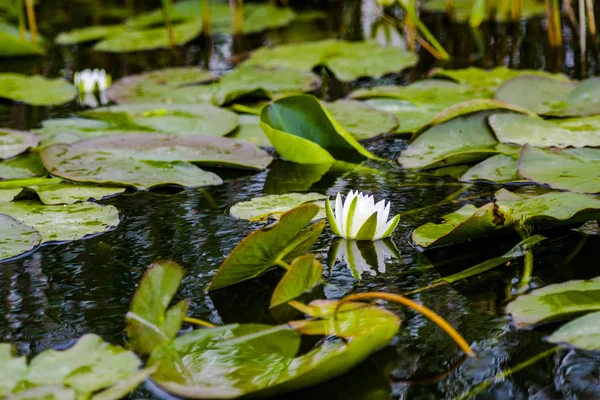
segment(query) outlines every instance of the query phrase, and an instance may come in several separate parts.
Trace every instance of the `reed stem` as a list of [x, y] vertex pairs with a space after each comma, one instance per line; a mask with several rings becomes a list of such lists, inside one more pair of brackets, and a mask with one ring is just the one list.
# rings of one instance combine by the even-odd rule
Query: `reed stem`
[[211, 19], [210, 0], [201, 0], [202, 10], [202, 25], [203, 33], [206, 37], [211, 35]]
[[18, 9], [19, 31], [21, 41], [25, 41], [26, 39], [26, 25], [24, 13], [23, 8], [24, 8], [23, 4], [23, 0], [18, 0], [18, 5], [17, 3]]
[[28, 22], [31, 34], [31, 41], [34, 45], [37, 44], [37, 27], [33, 0], [25, 0], [26, 5]]
[[595, 17], [594, 4], [594, 0], [586, 0], [587, 7], [587, 11], [588, 25], [589, 31], [593, 38], [594, 36], [595, 38], [597, 32], [596, 27]]
[[233, 32], [234, 35], [239, 35], [243, 33], [243, 0], [230, 0], [229, 2], [232, 10]]
[[171, 4], [170, 0], [162, 0], [163, 16], [167, 32], [169, 43], [170, 48], [175, 48], [175, 41], [173, 29], [171, 21], [171, 8], [172, 4]]

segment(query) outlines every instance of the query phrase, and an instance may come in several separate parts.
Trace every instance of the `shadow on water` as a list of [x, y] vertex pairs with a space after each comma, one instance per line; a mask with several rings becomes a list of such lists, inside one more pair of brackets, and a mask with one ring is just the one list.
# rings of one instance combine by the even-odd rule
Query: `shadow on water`
[[[338, 298], [349, 292], [374, 291], [407, 292], [429, 285], [433, 280], [502, 254], [519, 241], [513, 234], [422, 253], [406, 241], [413, 229], [461, 206], [461, 198], [493, 193], [493, 186], [458, 185], [444, 178], [408, 172], [392, 162], [377, 165], [378, 171], [367, 173], [327, 172], [318, 166], [305, 168], [277, 160], [268, 171], [255, 174], [219, 173], [228, 180], [224, 185], [195, 190], [143, 192], [129, 192], [101, 203], [117, 206], [123, 222], [113, 231], [84, 241], [46, 246], [26, 257], [0, 265], [0, 341], [15, 342], [19, 352], [30, 356], [50, 347], [62, 348], [84, 333], [93, 332], [112, 342], [123, 343], [123, 320], [135, 287], [146, 267], [157, 258], [173, 259], [187, 271], [179, 296], [191, 298], [190, 315], [215, 323], [246, 322], [274, 323], [274, 316], [268, 312], [268, 301], [279, 276], [274, 272], [230, 290], [207, 295], [204, 291], [222, 260], [255, 225], [229, 217], [227, 210], [233, 203], [260, 195], [310, 190], [329, 194], [359, 188], [392, 201], [394, 214], [422, 208], [403, 217], [393, 239], [402, 257], [386, 261], [384, 269], [357, 281], [344, 263], [338, 262], [330, 269], [330, 283], [324, 287], [325, 297]], [[520, 261], [454, 286], [439, 286], [413, 296], [443, 316], [473, 344], [481, 357], [465, 361], [450, 339], [422, 316], [390, 304], [403, 320], [402, 328], [393, 343], [347, 375], [317, 387], [289, 395], [285, 399], [450, 399], [458, 396], [506, 369], [550, 347], [542, 338], [551, 330], [517, 331], [509, 324], [503, 310], [523, 266]], [[89, 47], [53, 47], [45, 58], [0, 61], [0, 70], [62, 77], [87, 67], [104, 68], [115, 77], [168, 66], [197, 65], [220, 71], [229, 69], [248, 52], [262, 45], [295, 40], [334, 37], [361, 39], [373, 18], [365, 1], [330, 2], [325, 6], [315, 0], [301, 6], [326, 9], [331, 18], [327, 23], [296, 23], [288, 28], [248, 37], [232, 43], [229, 37], [214, 37], [210, 52], [204, 50], [202, 38], [174, 52], [165, 50], [123, 55], [90, 52]], [[463, 25], [450, 24], [445, 15], [424, 15], [424, 20], [454, 57], [447, 67], [508, 65], [512, 67], [562, 71], [575, 78], [598, 73], [597, 52], [592, 48], [587, 52], [586, 71], [583, 75], [578, 45], [568, 24], [564, 25], [566, 44], [559, 52], [549, 49], [540, 18], [509, 25], [488, 23], [478, 33]], [[502, 399], [600, 398], [597, 380], [600, 369], [598, 354], [563, 350], [485, 391], [478, 397]], [[600, 238], [559, 231], [544, 232], [549, 238], [535, 255], [535, 282], [539, 285], [598, 276]], [[332, 100], [359, 86], [409, 82], [422, 78], [432, 67], [443, 66], [422, 49], [418, 67], [374, 81], [363, 79], [349, 84], [336, 81], [324, 70], [319, 71], [326, 80], [322, 96]], [[67, 116], [81, 107], [76, 102], [50, 109], [0, 102], [0, 125], [14, 128], [35, 128], [46, 118]], [[41, 31], [56, 32], [96, 21], [66, 0], [39, 3]], [[407, 143], [401, 138], [370, 141], [367, 147], [381, 157], [394, 159]], [[324, 263], [333, 238], [328, 228], [315, 247]], [[154, 398], [150, 391], [141, 387], [130, 398]], [[138, 2], [141, 10], [159, 5], [155, 2]], [[76, 1], [90, 7], [94, 1]]]

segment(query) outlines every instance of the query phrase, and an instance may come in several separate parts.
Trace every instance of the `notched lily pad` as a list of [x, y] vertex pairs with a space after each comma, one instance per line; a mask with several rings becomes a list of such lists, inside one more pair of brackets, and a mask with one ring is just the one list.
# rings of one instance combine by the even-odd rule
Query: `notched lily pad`
[[337, 160], [352, 162], [361, 161], [367, 158], [376, 159], [376, 157], [367, 150], [349, 133], [340, 125], [314, 96], [304, 95], [286, 97], [278, 100], [263, 108], [261, 114], [261, 125], [267, 136], [279, 154], [288, 161], [305, 164], [330, 164]]
[[325, 218], [325, 212], [323, 206], [323, 201], [327, 196], [317, 193], [289, 193], [280, 195], [268, 195], [260, 197], [256, 197], [250, 200], [237, 203], [231, 207], [230, 211], [231, 215], [237, 218], [252, 221], [259, 221], [264, 222], [271, 218], [278, 218], [284, 213], [289, 211], [294, 208], [307, 203], [313, 203], [318, 202], [317, 204], [320, 208], [319, 212], [315, 217], [315, 219]]
[[[30, 251], [36, 248], [41, 242], [42, 238], [40, 233], [34, 228], [24, 224], [5, 214], [0, 214], [0, 225], [3, 229], [0, 229], [0, 261], [8, 259]], [[0, 395], [2, 395], [2, 384], [0, 384]]]
[[581, 312], [600, 310], [600, 277], [588, 280], [574, 280], [563, 283], [550, 285], [537, 289], [526, 295], [522, 295], [507, 305], [506, 313], [512, 315], [514, 324], [520, 328], [524, 328], [541, 323], [564, 318]]
[[36, 75], [30, 76], [13, 73], [0, 73], [0, 98], [21, 102], [37, 106], [46, 106], [63, 104], [72, 100], [77, 96], [77, 91], [73, 85], [62, 79], [51, 79]]
[[94, 203], [81, 203], [69, 205], [43, 205], [35, 201], [0, 202], [0, 212], [8, 215], [22, 223], [30, 226], [39, 231], [42, 237], [42, 243], [51, 242], [58, 242], [78, 240], [90, 235], [102, 233], [117, 226], [120, 222], [118, 211], [114, 206], [101, 206]]
[[10, 158], [18, 155], [24, 152], [29, 148], [36, 147], [39, 142], [39, 137], [31, 132], [0, 128], [0, 160]]

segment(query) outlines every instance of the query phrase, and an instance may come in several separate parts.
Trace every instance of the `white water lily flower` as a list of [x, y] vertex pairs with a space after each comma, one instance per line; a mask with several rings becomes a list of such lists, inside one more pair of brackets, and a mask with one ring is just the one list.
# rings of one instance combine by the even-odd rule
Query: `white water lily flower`
[[362, 240], [369, 240], [373, 241], [389, 237], [398, 225], [400, 219], [400, 215], [396, 215], [393, 219], [387, 221], [390, 210], [390, 203], [386, 203], [385, 199], [375, 204], [373, 196], [368, 196], [360, 192], [349, 191], [344, 203], [339, 192], [336, 197], [335, 214], [328, 198], [326, 202], [326, 208], [328, 220], [333, 231], [337, 236], [347, 239]]
[[97, 69], [91, 70], [92, 69], [87, 69], [80, 72], [75, 73], [74, 78], [74, 82], [79, 91], [83, 93], [92, 93], [96, 91], [102, 92], [109, 88], [111, 84], [112, 80], [110, 76], [102, 68], [101, 70]]
[[391, 240], [381, 240], [370, 242], [340, 239], [335, 239], [338, 240], [331, 245], [330, 252], [336, 252], [328, 256], [328, 259], [341, 261], [346, 263], [347, 267], [351, 270], [353, 277], [359, 281], [364, 272], [376, 277], [377, 273], [386, 273], [386, 261], [390, 259], [399, 258], [401, 255]]

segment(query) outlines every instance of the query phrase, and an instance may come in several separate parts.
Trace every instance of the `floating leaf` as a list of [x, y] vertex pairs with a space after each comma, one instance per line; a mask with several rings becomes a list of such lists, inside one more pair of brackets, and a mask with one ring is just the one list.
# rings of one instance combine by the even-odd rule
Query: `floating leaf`
[[31, 152], [12, 159], [0, 162], [0, 181], [4, 180], [23, 179], [42, 176], [46, 175], [47, 173], [40, 159], [39, 154]]
[[45, 54], [44, 48], [31, 42], [31, 35], [28, 33], [23, 41], [20, 37], [19, 28], [4, 22], [0, 21], [0, 42], [2, 45], [0, 48], [0, 57], [11, 57], [28, 56], [41, 55]]
[[269, 307], [273, 308], [298, 298], [303, 294], [308, 292], [321, 283], [323, 268], [321, 263], [315, 259], [313, 254], [309, 254], [296, 258], [290, 265], [290, 267], [278, 284], [273, 293]]
[[252, 221], [266, 221], [270, 218], [278, 218], [284, 213], [289, 211], [294, 208], [307, 203], [312, 203], [320, 201], [319, 207], [320, 207], [319, 213], [315, 217], [315, 219], [325, 218], [325, 213], [322, 202], [327, 196], [317, 193], [289, 193], [280, 195], [268, 195], [260, 197], [256, 197], [250, 200], [240, 202], [231, 207], [230, 212], [235, 218], [246, 219]]
[[558, 82], [549, 78], [525, 76], [513, 79], [506, 82], [497, 90], [495, 98], [513, 104], [526, 108], [536, 113], [545, 115], [566, 117], [571, 116], [586, 116], [600, 114], [600, 78], [593, 78], [583, 81], [578, 84], [574, 83]]
[[39, 185], [27, 186], [27, 188], [35, 192], [39, 197], [41, 202], [47, 205], [70, 204], [92, 200], [100, 200], [106, 197], [122, 193], [125, 189], [121, 188], [98, 186], [78, 185], [67, 183], [59, 183], [50, 185]]
[[348, 100], [341, 100], [331, 103], [323, 103], [324, 107], [330, 114], [344, 129], [358, 140], [365, 140], [388, 133], [393, 132], [398, 125], [398, 121], [395, 116], [387, 112], [378, 110], [360, 102]]
[[286, 67], [301, 70], [310, 70], [319, 65], [326, 65], [340, 81], [350, 81], [362, 77], [379, 77], [394, 72], [399, 72], [416, 64], [418, 57], [414, 54], [396, 47], [383, 47], [375, 42], [354, 42], [330, 40], [312, 42], [288, 44], [267, 48], [257, 50], [244, 65], [249, 65], [267, 67]]
[[304, 229], [309, 222], [317, 215], [319, 208], [316, 204], [305, 204], [281, 215], [279, 221], [274, 224], [253, 232], [244, 239], [230, 254], [222, 264], [207, 290], [217, 290], [245, 280], [252, 279], [260, 275], [272, 267], [278, 265], [282, 262], [288, 263], [297, 257], [306, 253], [317, 239], [324, 228], [325, 221], [318, 222]]
[[[561, 148], [570, 147], [600, 147], [600, 117], [594, 117], [580, 118], [585, 121], [578, 122], [579, 119], [570, 119], [567, 124], [533, 118], [520, 114], [498, 114], [489, 116], [489, 123], [497, 138], [502, 142], [522, 145], [527, 144], [537, 147], [557, 147]], [[598, 130], [592, 128], [599, 128]]]
[[270, 141], [281, 156], [290, 161], [298, 163], [311, 164], [321, 163], [330, 164], [337, 160], [352, 162], [366, 158], [376, 158], [350, 135], [329, 113], [314, 96], [300, 95], [288, 97], [275, 101], [261, 111], [261, 125]]
[[172, 99], [168, 98], [168, 92], [186, 85], [209, 82], [216, 78], [209, 72], [195, 67], [183, 67], [181, 68], [170, 68], [152, 71], [140, 74], [127, 76], [113, 83], [107, 92], [110, 99], [118, 103], [153, 103], [157, 102], [172, 103]]
[[526, 295], [522, 295], [507, 305], [506, 313], [512, 315], [514, 324], [521, 329], [540, 323], [567, 317], [571, 315], [588, 311], [595, 311], [600, 310], [600, 277], [588, 280], [574, 280], [563, 283], [550, 285], [537, 289]]
[[271, 143], [265, 134], [260, 124], [260, 118], [255, 115], [243, 114], [239, 116], [239, 128], [227, 137], [248, 141], [259, 147], [271, 147]]
[[[264, 325], [227, 325], [222, 327], [197, 330], [177, 338], [172, 346], [165, 346], [156, 350], [148, 360], [149, 365], [159, 365], [157, 373], [152, 378], [162, 388], [178, 396], [198, 398], [236, 398], [247, 394], [262, 398], [272, 396], [315, 385], [345, 373], [376, 351], [387, 345], [397, 332], [400, 321], [395, 315], [379, 307], [368, 307], [355, 303], [344, 305], [334, 322], [332, 315], [337, 303], [332, 301], [318, 301], [302, 307], [303, 311], [311, 313], [317, 320], [294, 321], [287, 325], [272, 327]], [[296, 356], [300, 346], [300, 334], [335, 336], [345, 339], [321, 341], [319, 345], [302, 355]]]
[[555, 74], [539, 70], [521, 70], [511, 69], [504, 66], [500, 66], [492, 69], [483, 69], [476, 67], [471, 67], [463, 69], [437, 69], [432, 72], [431, 76], [436, 77], [444, 77], [452, 80], [458, 83], [468, 85], [476, 90], [483, 91], [491, 97], [493, 97], [495, 90], [503, 83], [511, 79], [523, 76], [534, 76], [547, 78], [559, 82], [570, 82], [569, 78], [563, 74]]
[[[94, 45], [93, 50], [97, 51], [121, 53], [143, 51], [161, 48], [170, 48], [169, 34], [166, 27], [144, 30], [127, 30], [117, 34], [110, 36]], [[187, 43], [199, 36], [202, 30], [202, 23], [198, 20], [172, 26], [173, 42], [176, 45], [182, 45]]]
[[128, 345], [139, 354], [149, 354], [155, 349], [175, 338], [187, 313], [189, 301], [184, 300], [169, 308], [172, 299], [180, 285], [183, 275], [182, 269], [175, 263], [168, 261], [157, 261], [146, 271], [136, 291], [126, 318], [126, 329], [128, 337]]
[[80, 116], [100, 120], [110, 124], [117, 129], [125, 129], [141, 131], [146, 130], [171, 134], [181, 136], [201, 135], [206, 136], [223, 136], [233, 131], [238, 125], [238, 116], [233, 112], [207, 104], [190, 105], [184, 104], [166, 104], [162, 105], [152, 104], [128, 104], [99, 108], [89, 111], [79, 112]]
[[427, 247], [440, 246], [467, 240], [485, 235], [511, 225], [510, 210], [505, 207], [500, 207], [494, 203], [489, 203], [479, 208], [469, 204], [454, 212], [443, 217], [444, 222], [440, 224], [427, 223], [414, 230], [412, 234], [412, 239], [414, 243], [422, 247]]
[[600, 312], [594, 312], [576, 319], [564, 325], [547, 338], [548, 341], [554, 343], [566, 343], [579, 349], [596, 351], [594, 350], [600, 350]]
[[579, 149], [567, 149], [556, 153], [539, 149], [525, 144], [522, 150], [519, 160], [519, 172], [522, 176], [535, 182], [548, 185], [553, 188], [585, 193], [600, 193], [600, 177], [597, 172], [600, 168], [600, 149], [583, 148]]
[[[89, 334], [80, 338], [71, 348], [61, 351], [47, 350], [34, 357], [28, 367], [25, 363], [25, 358], [19, 358], [12, 356], [11, 345], [0, 344], [0, 363], [3, 379], [0, 388], [0, 395], [13, 399], [59, 399], [94, 398], [92, 394], [102, 389], [113, 388], [118, 385], [123, 392], [123, 382], [129, 382], [129, 391], [139, 384], [139, 374], [138, 369], [140, 361], [134, 354], [117, 346], [109, 345], [96, 335]], [[138, 376], [136, 381], [131, 380], [134, 376]], [[113, 399], [110, 397], [104, 397], [105, 400]]]
[[18, 201], [12, 202], [0, 203], [0, 212], [8, 215], [22, 223], [32, 227], [39, 231], [42, 237], [42, 243], [78, 240], [90, 235], [102, 233], [117, 226], [119, 222], [118, 210], [111, 205], [101, 206], [94, 203], [82, 203], [69, 205], [51, 206], [43, 205], [35, 201]]
[[73, 85], [62, 79], [51, 79], [43, 77], [39, 75], [30, 76], [13, 73], [0, 73], [0, 97], [14, 101], [22, 102], [37, 106], [46, 106], [62, 104], [72, 100], [77, 96], [77, 91]]
[[2, 128], [0, 128], [0, 160], [10, 158], [18, 155], [24, 152], [31, 147], [36, 147], [39, 141], [39, 137], [31, 132], [14, 130]]
[[105, 25], [91, 26], [60, 33], [55, 39], [55, 43], [61, 45], [69, 45], [90, 42], [97, 41], [109, 36], [113, 36], [119, 34], [125, 30], [125, 26], [121, 24], [114, 25]]
[[398, 161], [407, 168], [430, 168], [451, 165], [480, 160], [502, 152], [506, 149], [498, 147], [498, 142], [488, 126], [487, 121], [490, 111], [461, 116], [432, 127], [416, 138], [401, 154]]
[[[0, 231], [0, 261], [17, 256], [30, 251], [37, 247], [40, 243], [42, 238], [39, 232], [30, 226], [24, 224], [5, 214], [0, 214], [0, 225], [2, 228]], [[2, 358], [2, 345], [0, 345], [0, 365]], [[0, 397], [3, 391], [2, 386], [0, 382]], [[2, 381], [6, 380], [1, 373]]]
[[6, 189], [0, 188], [0, 203], [3, 202], [8, 202], [13, 201], [16, 197], [18, 195], [21, 193], [22, 189], [20, 187], [18, 188], [10, 188]]
[[523, 181], [518, 172], [518, 160], [512, 156], [502, 154], [498, 154], [487, 159], [475, 165], [460, 177], [460, 180], [466, 182], [483, 180], [498, 183], [514, 182]]

